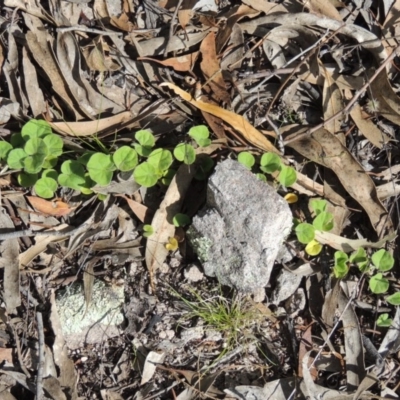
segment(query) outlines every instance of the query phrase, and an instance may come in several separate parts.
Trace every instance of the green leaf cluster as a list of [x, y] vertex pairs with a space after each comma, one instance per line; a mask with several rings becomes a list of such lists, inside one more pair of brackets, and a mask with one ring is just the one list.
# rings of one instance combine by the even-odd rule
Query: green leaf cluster
[[315, 234], [316, 230], [321, 231], [329, 231], [333, 229], [334, 223], [332, 214], [326, 211], [327, 205], [327, 201], [320, 199], [316, 199], [311, 201], [311, 208], [313, 209], [315, 216], [312, 222], [312, 224], [308, 223], [300, 223], [296, 225], [295, 230], [296, 235], [299, 242], [306, 245], [306, 252], [310, 255], [314, 256], [319, 254], [323, 247], [315, 240]]
[[[46, 198], [52, 198], [59, 185], [87, 194], [93, 193], [92, 189], [95, 185], [106, 186], [111, 182], [115, 171], [132, 172], [133, 179], [139, 184], [146, 187], [154, 186], [159, 182], [168, 186], [177, 170], [171, 167], [176, 160], [190, 165], [195, 161], [197, 155], [192, 144], [180, 143], [171, 151], [167, 149], [155, 148], [156, 140], [153, 134], [146, 130], [141, 130], [135, 133], [133, 144], [119, 147], [114, 153], [103, 152], [86, 152], [77, 159], [67, 159], [63, 153], [63, 140], [57, 135], [53, 133], [51, 127], [46, 121], [33, 119], [24, 125], [20, 133], [14, 134], [11, 138], [11, 143], [0, 141], [0, 159], [6, 162], [9, 168], [21, 170], [17, 178], [20, 185], [26, 187], [33, 186], [37, 195]], [[207, 126], [201, 125], [190, 128], [188, 134], [198, 146], [204, 147], [210, 145], [209, 132]], [[203, 157], [196, 173], [195, 179], [205, 179], [214, 166], [213, 160], [209, 157]], [[62, 155], [64, 159], [60, 166], [59, 159]]]
[[[284, 187], [288, 187], [294, 184], [297, 179], [297, 175], [295, 169], [282, 163], [281, 158], [276, 154], [268, 152], [262, 155], [259, 161], [259, 168], [262, 172], [257, 173], [257, 177], [261, 180], [266, 181], [265, 173], [270, 174], [278, 171], [279, 173], [277, 177], [278, 182]], [[252, 153], [244, 151], [238, 154], [238, 161], [248, 169], [251, 170], [256, 164], [256, 159]]]

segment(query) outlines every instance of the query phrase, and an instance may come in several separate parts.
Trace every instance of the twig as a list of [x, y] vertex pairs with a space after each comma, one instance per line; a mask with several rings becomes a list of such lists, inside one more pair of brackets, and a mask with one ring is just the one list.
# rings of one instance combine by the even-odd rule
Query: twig
[[23, 361], [21, 350], [21, 348], [18, 336], [14, 326], [11, 322], [10, 325], [13, 332], [14, 339], [16, 346], [17, 350], [17, 354], [19, 365], [21, 369], [27, 377], [27, 378], [31, 378], [31, 375], [25, 366], [24, 362]]
[[37, 375], [36, 384], [36, 400], [43, 400], [43, 378], [44, 356], [44, 337], [43, 324], [43, 320], [41, 312], [36, 312], [38, 336], [39, 355]]
[[70, 236], [77, 232], [77, 231], [82, 229], [86, 224], [85, 224], [71, 230], [64, 230], [56, 231], [58, 230], [38, 231], [32, 231], [31, 229], [27, 229], [20, 231], [3, 232], [2, 234], [0, 231], [0, 241], [3, 240], [18, 238], [28, 236]]
[[83, 26], [79, 25], [75, 25], [75, 26], [66, 27], [62, 28], [57, 28], [56, 31], [59, 32], [63, 33], [73, 31], [79, 31], [89, 33], [94, 33], [94, 34], [110, 36], [117, 35], [123, 35], [123, 33], [121, 32], [109, 32], [101, 30]]
[[294, 134], [288, 137], [284, 142], [285, 145], [308, 136], [314, 132], [324, 127], [324, 125], [336, 119], [340, 116], [345, 113], [349, 113], [352, 108], [361, 95], [366, 91], [371, 84], [377, 77], [386, 67], [388, 63], [396, 57], [397, 53], [400, 49], [400, 45], [398, 45], [390, 55], [386, 59], [375, 72], [372, 76], [354, 96], [344, 109], [339, 111], [325, 121], [313, 127], [302, 133], [298, 134]]
[[165, 48], [164, 52], [164, 56], [166, 56], [169, 51], [169, 43], [171, 42], [172, 38], [174, 35], [174, 22], [177, 17], [178, 13], [179, 10], [183, 2], [183, 0], [179, 0], [174, 11], [170, 24], [169, 35], [168, 41]]

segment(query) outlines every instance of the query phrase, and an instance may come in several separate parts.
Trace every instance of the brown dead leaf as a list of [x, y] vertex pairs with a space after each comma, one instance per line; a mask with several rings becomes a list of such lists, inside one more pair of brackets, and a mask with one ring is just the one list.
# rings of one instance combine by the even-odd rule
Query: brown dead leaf
[[146, 223], [153, 215], [153, 213], [149, 208], [142, 204], [123, 195], [118, 196], [124, 198], [127, 202], [131, 210], [142, 223]]
[[369, 119], [367, 114], [363, 113], [359, 104], [355, 104], [355, 105], [350, 112], [350, 114], [360, 133], [366, 137], [373, 145], [382, 150], [383, 145], [388, 143], [392, 139], [383, 132]]
[[111, 18], [110, 23], [117, 28], [127, 32], [131, 32], [133, 28], [133, 26], [132, 21], [131, 23], [128, 16], [124, 11], [119, 17], [113, 16]]
[[94, 39], [92, 45], [86, 47], [83, 51], [87, 64], [92, 71], [98, 71], [102, 72], [119, 70], [122, 67], [117, 63], [115, 62], [109, 54], [110, 50], [108, 45], [100, 35], [98, 38]]
[[[332, 77], [332, 76], [328, 70], [324, 68], [324, 65], [320, 62], [321, 68], [325, 77], [324, 85], [323, 90], [323, 104], [324, 120], [327, 121], [333, 116], [339, 112], [343, 109], [343, 101], [341, 92]], [[326, 123], [325, 128], [331, 133], [337, 137], [344, 146], [345, 144], [345, 138], [343, 133], [341, 127], [343, 116], [342, 116]]]
[[[4, 267], [3, 288], [3, 300], [5, 303], [7, 313], [12, 314], [17, 313], [17, 307], [21, 306], [20, 289], [20, 272], [18, 263], [19, 247], [18, 239], [14, 238], [5, 240], [0, 243], [0, 252], [1, 256], [0, 261], [0, 267]], [[10, 230], [14, 229], [14, 223], [3, 207], [0, 207], [0, 228]]]
[[[372, 101], [375, 101], [377, 108], [376, 113], [386, 118], [397, 125], [400, 125], [400, 99], [389, 83], [386, 70], [383, 70], [378, 76], [371, 84], [370, 91], [373, 97]], [[368, 75], [371, 76], [373, 71], [367, 71]]]
[[0, 358], [1, 360], [10, 364], [13, 364], [13, 349], [11, 348], [0, 348]]
[[310, 13], [312, 13], [318, 16], [326, 17], [340, 21], [342, 21], [342, 17], [341, 17], [339, 12], [338, 12], [333, 4], [328, 0], [308, 0], [304, 2], [305, 7], [309, 9]]
[[230, 125], [242, 134], [245, 139], [255, 146], [265, 151], [270, 151], [277, 154], [281, 153], [277, 150], [263, 134], [256, 129], [245, 119], [239, 115], [214, 105], [199, 101], [194, 100], [192, 96], [175, 85], [171, 83], [163, 83], [159, 86], [165, 86], [171, 89], [182, 98], [194, 106], [201, 110], [218, 117]]
[[145, 61], [152, 61], [167, 67], [172, 67], [175, 71], [184, 72], [191, 71], [198, 57], [199, 53], [198, 51], [185, 55], [170, 58], [163, 60], [159, 60], [148, 57], [140, 57], [136, 60]]
[[[300, 378], [303, 377], [302, 366], [303, 368], [301, 361], [307, 352], [311, 350], [313, 346], [312, 333], [312, 325], [309, 325], [303, 333], [299, 346], [299, 351], [298, 360], [300, 361], [298, 365], [298, 375]], [[318, 372], [315, 367], [315, 366], [310, 367], [310, 372], [313, 379], [315, 381], [318, 376]]]
[[91, 136], [97, 134], [102, 131], [111, 128], [113, 129], [132, 118], [132, 114], [129, 110], [115, 115], [111, 117], [104, 118], [93, 121], [69, 122], [49, 122], [53, 130], [57, 132], [66, 136], [73, 136], [78, 137]]
[[95, 277], [94, 276], [94, 265], [97, 260], [98, 259], [94, 258], [87, 264], [83, 277], [84, 292], [85, 304], [85, 311], [84, 316], [85, 316], [90, 306], [92, 298], [94, 281]]
[[226, 24], [223, 29], [219, 29], [217, 34], [216, 41], [216, 53], [219, 55], [221, 51], [231, 36], [232, 31], [233, 27], [238, 21], [247, 16], [251, 17], [258, 16], [259, 12], [245, 5], [241, 5], [230, 9], [225, 17], [228, 17]]
[[210, 32], [203, 40], [200, 46], [200, 51], [202, 55], [202, 60], [200, 64], [201, 69], [206, 80], [206, 87], [208, 86], [211, 91], [210, 95], [218, 101], [230, 105], [230, 96], [226, 88], [225, 82], [223, 78], [219, 61], [216, 52], [216, 42], [215, 44], [216, 35], [214, 32]]
[[77, 120], [83, 118], [75, 108], [73, 102], [68, 94], [67, 87], [54, 60], [52, 52], [48, 44], [44, 47], [41, 46], [35, 34], [30, 31], [28, 31], [25, 37], [30, 51], [35, 60], [48, 76], [50, 80], [53, 91], [58, 95], [60, 99], [67, 107], [72, 114], [76, 116]]
[[[41, 115], [46, 109], [46, 105], [44, 99], [43, 93], [39, 86], [36, 68], [34, 66], [29, 57], [26, 47], [24, 45], [22, 55], [23, 59], [22, 61], [23, 65], [24, 79], [24, 84], [26, 91], [28, 101], [32, 111], [34, 117]], [[1, 67], [1, 61], [0, 64]]]
[[148, 239], [146, 245], [145, 258], [153, 291], [155, 288], [155, 284], [154, 279], [157, 268], [162, 265], [168, 255], [168, 251], [165, 246], [168, 242], [170, 238], [174, 237], [175, 227], [172, 222], [173, 217], [179, 212], [187, 190], [196, 172], [198, 165], [202, 158], [200, 154], [196, 159], [195, 163], [191, 165], [181, 165], [169, 186], [164, 198], [155, 214], [151, 223], [154, 233]]
[[196, 4], [198, 0], [183, 0], [181, 8], [178, 11], [178, 19], [179, 23], [184, 30], [194, 15], [194, 11], [193, 9]]
[[266, 14], [277, 13], [284, 13], [288, 12], [288, 9], [282, 4], [273, 3], [268, 1], [262, 0], [242, 0], [242, 4], [243, 3], [249, 6], [258, 11], [263, 12]]
[[71, 207], [66, 203], [60, 200], [49, 201], [39, 197], [31, 196], [27, 196], [27, 198], [36, 211], [46, 215], [57, 216], [65, 216], [72, 212], [77, 207]]
[[308, 159], [326, 167], [332, 170], [337, 176], [343, 186], [346, 190], [364, 209], [368, 215], [372, 225], [380, 237], [393, 231], [393, 225], [390, 217], [387, 211], [378, 198], [376, 189], [374, 183], [368, 174], [366, 174], [362, 167], [350, 152], [340, 142], [336, 137], [324, 129], [320, 129], [309, 136], [289, 143], [289, 146]]

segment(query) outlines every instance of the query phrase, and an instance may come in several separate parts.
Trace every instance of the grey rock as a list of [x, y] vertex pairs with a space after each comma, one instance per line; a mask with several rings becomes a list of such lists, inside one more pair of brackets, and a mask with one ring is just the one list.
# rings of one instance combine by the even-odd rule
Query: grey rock
[[264, 287], [268, 284], [273, 265], [282, 245], [283, 241], [291, 231], [292, 223], [292, 214], [287, 203], [272, 187], [256, 178], [256, 176], [236, 161], [227, 160], [217, 165], [215, 173], [209, 178], [206, 208], [193, 218], [192, 225], [188, 232], [188, 238], [203, 264], [204, 271], [207, 276], [216, 276], [221, 283], [235, 288], [240, 292], [249, 293]]

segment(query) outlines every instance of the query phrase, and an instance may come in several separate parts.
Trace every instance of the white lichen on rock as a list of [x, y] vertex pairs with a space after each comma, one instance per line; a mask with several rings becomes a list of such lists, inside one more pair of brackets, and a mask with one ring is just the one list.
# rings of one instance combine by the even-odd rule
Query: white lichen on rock
[[124, 321], [124, 317], [121, 311], [121, 308], [124, 302], [124, 290], [123, 286], [114, 288], [106, 285], [105, 283], [99, 280], [95, 280], [90, 304], [86, 311], [83, 285], [80, 283], [75, 283], [67, 288], [57, 292], [56, 303], [64, 336], [82, 333], [83, 335], [93, 326], [97, 324], [108, 326], [115, 326], [119, 325]]

